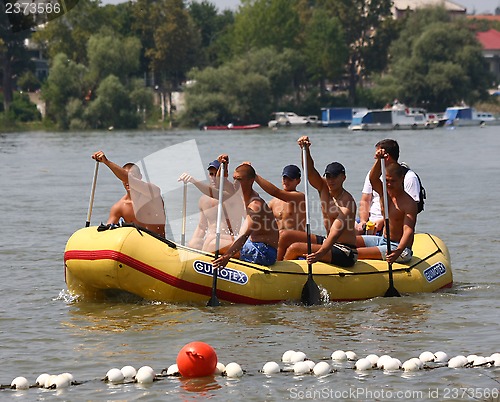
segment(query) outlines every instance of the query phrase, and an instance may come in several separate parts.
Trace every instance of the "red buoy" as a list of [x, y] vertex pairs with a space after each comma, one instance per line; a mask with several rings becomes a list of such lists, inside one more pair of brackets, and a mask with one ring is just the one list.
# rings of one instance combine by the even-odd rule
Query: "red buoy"
[[191, 342], [183, 347], [179, 352], [176, 361], [180, 374], [184, 377], [203, 377], [213, 375], [215, 371], [217, 363], [217, 356], [215, 350], [209, 345], [203, 342]]

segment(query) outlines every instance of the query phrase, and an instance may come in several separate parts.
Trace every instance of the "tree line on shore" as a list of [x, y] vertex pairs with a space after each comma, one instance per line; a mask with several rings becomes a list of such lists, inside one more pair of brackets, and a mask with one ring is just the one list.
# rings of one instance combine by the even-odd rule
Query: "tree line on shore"
[[[97, 0], [79, 0], [73, 2], [71, 10], [45, 22], [32, 15], [2, 15], [0, 22], [0, 55], [3, 103], [0, 119], [29, 121], [38, 117], [22, 92], [39, 90], [46, 105], [46, 120], [61, 129], [132, 128], [160, 120], [186, 126], [235, 123], [266, 123], [275, 110], [292, 110], [305, 114], [317, 114], [323, 106], [355, 106], [380, 107], [396, 98], [408, 105], [439, 111], [457, 102], [476, 103], [489, 97], [487, 90], [493, 83], [475, 34], [479, 29], [500, 28], [493, 23], [453, 17], [442, 7], [430, 7], [419, 9], [398, 20], [391, 18], [391, 0], [242, 0], [238, 11], [220, 11], [209, 1], [149, 0], [103, 5]], [[48, 75], [41, 82], [35, 75], [26, 39], [35, 45], [49, 61]], [[185, 107], [176, 113], [171, 94], [178, 91], [185, 92]], [[155, 96], [162, 101], [163, 116], [153, 101]]]

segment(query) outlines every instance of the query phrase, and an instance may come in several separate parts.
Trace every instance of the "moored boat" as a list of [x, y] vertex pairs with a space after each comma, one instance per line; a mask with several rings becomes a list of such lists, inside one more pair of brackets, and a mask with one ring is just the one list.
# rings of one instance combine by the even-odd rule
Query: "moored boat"
[[425, 110], [417, 108], [410, 108], [398, 103], [391, 107], [381, 109], [367, 110], [355, 113], [353, 116], [352, 121], [348, 128], [354, 131], [364, 130], [368, 131], [385, 130], [402, 130], [430, 129], [435, 128], [437, 124], [429, 119], [426, 114]]
[[448, 107], [443, 116], [439, 122], [439, 126], [472, 126], [495, 125], [500, 125], [500, 119], [496, 118], [492, 113], [477, 111], [473, 108], [466, 106], [459, 106], [457, 107]]
[[[210, 297], [213, 277], [212, 254], [189, 248], [159, 237], [139, 228], [129, 226], [97, 231], [96, 227], [81, 228], [68, 239], [64, 255], [66, 284], [71, 293], [86, 300], [101, 300], [121, 293], [134, 295], [146, 300], [180, 303], [206, 304]], [[301, 301], [301, 293], [308, 276], [308, 266], [306, 260], [280, 261], [268, 267], [232, 259], [218, 274], [217, 296], [221, 302], [257, 305]], [[325, 301], [351, 301], [383, 296], [388, 287], [388, 264], [381, 260], [360, 260], [351, 268], [342, 268], [331, 264], [317, 263], [313, 264], [313, 278], [320, 288]], [[451, 287], [453, 282], [450, 257], [446, 246], [438, 237], [428, 234], [416, 234], [413, 249], [414, 255], [409, 264], [393, 264], [394, 286], [401, 293], [433, 292], [442, 288]]]
[[261, 127], [261, 125], [259, 124], [239, 125], [235, 125], [230, 124], [226, 125], [222, 125], [208, 126], [203, 126], [203, 130], [246, 130], [257, 129]]

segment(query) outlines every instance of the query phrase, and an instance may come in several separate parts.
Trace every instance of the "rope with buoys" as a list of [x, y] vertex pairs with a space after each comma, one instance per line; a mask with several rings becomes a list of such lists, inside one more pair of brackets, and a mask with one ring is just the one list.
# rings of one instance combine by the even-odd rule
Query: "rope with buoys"
[[[398, 359], [386, 354], [381, 356], [370, 354], [360, 359], [354, 351], [335, 350], [330, 357], [323, 357], [316, 363], [302, 351], [286, 350], [281, 357], [281, 365], [274, 361], [267, 361], [258, 372], [268, 376], [284, 373], [293, 373], [293, 375], [313, 375], [320, 377], [330, 375], [342, 369], [351, 370], [362, 373], [371, 370], [380, 370], [386, 372], [412, 372], [444, 368], [479, 368], [500, 367], [500, 353], [496, 352], [488, 356], [484, 356], [473, 354], [467, 356], [458, 355], [451, 358], [443, 351], [434, 352], [427, 351], [420, 353], [418, 357], [414, 357], [402, 362]], [[231, 378], [241, 378], [246, 372], [239, 363], [233, 362], [226, 365], [219, 362], [215, 350], [209, 345], [203, 342], [192, 342], [185, 345], [179, 352], [175, 363], [157, 373], [149, 366], [142, 366], [137, 370], [132, 366], [128, 365], [121, 368], [111, 368], [104, 377], [98, 380], [111, 384], [150, 384], [168, 377], [200, 378], [219, 375]], [[26, 390], [32, 388], [59, 389], [82, 384], [93, 380], [76, 381], [71, 373], [64, 373], [57, 375], [43, 373], [38, 376], [34, 384], [30, 384], [26, 378], [21, 376], [14, 378], [10, 385], [0, 385], [0, 390]], [[496, 393], [496, 397], [500, 396], [500, 387], [491, 391]]]

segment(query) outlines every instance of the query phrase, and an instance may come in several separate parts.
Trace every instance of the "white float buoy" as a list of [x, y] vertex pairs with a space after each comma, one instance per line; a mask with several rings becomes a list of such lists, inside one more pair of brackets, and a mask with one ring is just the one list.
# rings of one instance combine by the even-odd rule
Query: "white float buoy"
[[104, 380], [109, 382], [112, 383], [119, 383], [123, 381], [124, 380], [124, 376], [121, 370], [117, 368], [112, 368], [107, 372]]
[[346, 361], [348, 358], [346, 354], [343, 350], [335, 350], [331, 355], [331, 359], [335, 361]]
[[469, 355], [466, 357], [469, 363], [473, 363], [474, 361], [478, 356], [479, 355], [472, 354], [470, 355]]
[[417, 357], [413, 357], [415, 358], [408, 359], [410, 360], [414, 362], [414, 363], [418, 365], [419, 369], [423, 369], [424, 363]]
[[385, 361], [383, 367], [384, 371], [396, 371], [400, 369], [401, 367], [401, 362], [399, 359], [395, 358], [390, 358]]
[[265, 363], [262, 370], [264, 373], [269, 375], [272, 374], [280, 373], [280, 371], [281, 371], [279, 366], [278, 363], [274, 362], [275, 361], [271, 361], [266, 363]]
[[307, 360], [303, 361], [309, 366], [311, 370], [313, 369], [316, 364], [314, 361], [310, 360], [305, 359]]
[[299, 362], [296, 362], [293, 367], [293, 369], [294, 373], [300, 375], [312, 372], [310, 367], [306, 362], [302, 361]]
[[20, 376], [15, 378], [14, 378], [11, 383], [11, 388], [13, 389], [20, 390], [24, 390], [29, 389], [29, 383], [27, 379], [24, 377]]
[[372, 367], [376, 367], [377, 362], [379, 358], [379, 356], [375, 354], [371, 354], [367, 356], [366, 355], [366, 359], [368, 359], [371, 363]]
[[417, 362], [413, 359], [408, 359], [410, 360], [406, 360], [402, 365], [402, 369], [406, 372], [409, 372], [421, 370]]
[[433, 362], [435, 359], [435, 357], [433, 353], [429, 351], [424, 351], [419, 355], [419, 359], [423, 362], [425, 363], [428, 362]]
[[355, 361], [359, 358], [357, 358], [357, 354], [355, 352], [351, 351], [346, 351], [345, 353], [348, 360], [351, 361]]
[[373, 364], [371, 360], [367, 358], [363, 358], [358, 360], [357, 360], [355, 364], [355, 369], [359, 371], [364, 371], [369, 370], [373, 368]]
[[68, 376], [64, 374], [59, 374], [51, 381], [50, 388], [54, 388], [58, 389], [65, 388], [69, 387], [71, 384], [71, 382]]
[[69, 385], [72, 385], [74, 381], [74, 377], [71, 373], [67, 372], [59, 374], [63, 376], [64, 376], [68, 379], [69, 383]]
[[125, 379], [129, 380], [134, 378], [136, 376], [137, 372], [137, 371], [134, 367], [130, 365], [127, 365], [123, 367], [122, 366], [121, 371]]
[[434, 353], [435, 358], [434, 362], [440, 363], [444, 363], [448, 362], [449, 359], [447, 354], [446, 353], [442, 351], [439, 351]]
[[492, 361], [496, 361], [500, 359], [500, 353], [494, 353], [488, 357], [488, 360]]
[[300, 351], [297, 351], [292, 354], [290, 358], [290, 363], [295, 363], [299, 362], [304, 361], [307, 357], [305, 353]]
[[485, 365], [489, 362], [484, 356], [477, 356], [475, 360], [474, 358], [473, 365], [475, 367]]
[[332, 368], [329, 363], [326, 362], [326, 361], [322, 361], [318, 363], [313, 367], [313, 373], [317, 376], [322, 376], [328, 374], [332, 372]]
[[148, 384], [153, 383], [154, 380], [156, 375], [153, 369], [149, 366], [142, 366], [137, 372], [136, 376], [135, 377], [136, 382], [142, 384]]
[[44, 387], [45, 385], [45, 383], [50, 376], [50, 374], [46, 373], [41, 373], [37, 378], [35, 382], [35, 385], [39, 387]]
[[172, 364], [167, 368], [166, 375], [169, 376], [174, 376], [179, 374], [178, 364]]
[[282, 356], [282, 362], [286, 363], [290, 363], [291, 362], [291, 358], [294, 353], [297, 353], [293, 350], [287, 350]]
[[227, 365], [226, 366], [226, 376], [230, 378], [238, 378], [243, 376], [243, 371], [241, 367], [238, 363], [232, 362]]
[[220, 375], [225, 372], [226, 368], [226, 367], [223, 363], [219, 362], [217, 362], [216, 367], [214, 374], [219, 375]]
[[57, 376], [55, 375], [49, 375], [49, 376], [45, 378], [44, 388], [50, 388], [54, 381]]
[[468, 362], [467, 358], [464, 356], [459, 355], [452, 358], [448, 361], [448, 367], [453, 368], [461, 368], [465, 366]]
[[381, 355], [377, 361], [376, 366], [376, 367], [382, 369], [384, 369], [384, 367], [386, 363], [387, 362], [393, 358], [389, 355], [382, 355], [382, 357]]

